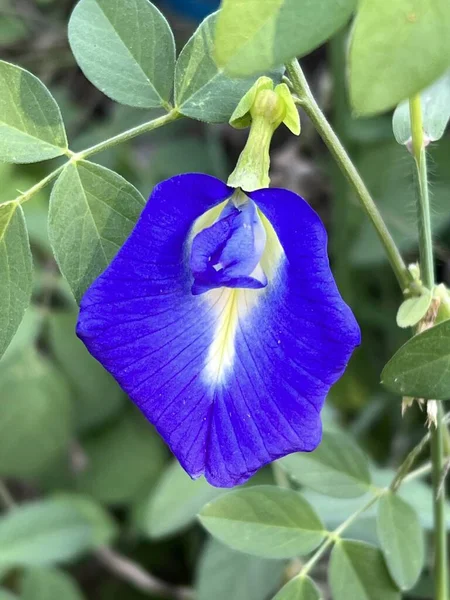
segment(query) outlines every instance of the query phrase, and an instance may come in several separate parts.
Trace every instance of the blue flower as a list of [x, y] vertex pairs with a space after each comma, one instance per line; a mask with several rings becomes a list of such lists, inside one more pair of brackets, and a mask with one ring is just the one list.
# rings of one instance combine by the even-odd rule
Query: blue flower
[[263, 189], [244, 194], [205, 174], [184, 174], [157, 185], [132, 234], [105, 272], [91, 285], [82, 301], [77, 333], [93, 355], [110, 371], [171, 448], [186, 471], [194, 478], [204, 475], [213, 486], [230, 487], [244, 482], [262, 466], [291, 452], [315, 450], [321, 439], [320, 411], [330, 388], [342, 374], [355, 347], [360, 343], [360, 332], [352, 312], [340, 296], [328, 264], [326, 231], [319, 217], [301, 197], [284, 189]]

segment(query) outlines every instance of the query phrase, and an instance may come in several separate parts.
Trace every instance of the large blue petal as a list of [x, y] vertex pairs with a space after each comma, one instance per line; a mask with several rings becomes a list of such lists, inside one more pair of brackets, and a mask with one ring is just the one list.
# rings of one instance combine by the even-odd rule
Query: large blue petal
[[269, 237], [267, 255], [262, 264], [269, 280], [268, 286], [260, 290], [220, 288], [195, 297], [191, 292], [193, 277], [188, 263], [194, 225], [199, 217], [229, 197], [232, 191], [217, 179], [201, 175], [185, 175], [173, 178], [157, 186], [130, 238], [105, 272], [90, 288], [82, 301], [78, 332], [91, 352], [112, 373], [165, 439], [186, 470], [194, 477], [205, 474], [211, 484], [227, 487], [243, 482], [264, 464], [293, 451], [314, 449], [320, 441], [321, 431], [319, 412], [329, 388], [341, 375], [353, 349], [359, 342], [359, 330], [352, 314], [339, 295], [328, 265], [325, 231], [317, 215], [300, 197], [283, 190], [261, 190], [250, 195], [271, 223], [280, 241], [274, 237], [272, 228], [263, 217]]

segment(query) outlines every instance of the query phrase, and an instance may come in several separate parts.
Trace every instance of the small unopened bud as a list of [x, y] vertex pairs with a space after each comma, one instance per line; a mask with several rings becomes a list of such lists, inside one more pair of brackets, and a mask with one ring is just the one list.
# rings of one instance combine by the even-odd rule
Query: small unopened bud
[[428, 428], [431, 428], [431, 426], [437, 427], [437, 422], [438, 404], [436, 400], [430, 400], [428, 401], [427, 402], [427, 417], [426, 424]]
[[419, 407], [422, 411], [422, 405], [424, 404], [424, 400], [406, 396], [402, 398], [402, 405], [401, 409], [402, 417], [403, 417], [407, 410], [409, 408], [413, 405], [416, 400], [417, 402]]
[[286, 106], [284, 100], [273, 90], [266, 89], [259, 92], [256, 97], [253, 105], [250, 111], [251, 117], [254, 119], [261, 117], [276, 128], [283, 122], [286, 114]]

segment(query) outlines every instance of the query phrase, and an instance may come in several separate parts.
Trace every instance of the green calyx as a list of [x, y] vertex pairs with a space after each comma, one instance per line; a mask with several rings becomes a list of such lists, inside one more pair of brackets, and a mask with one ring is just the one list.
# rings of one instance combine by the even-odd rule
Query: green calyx
[[440, 299], [440, 304], [439, 306], [435, 323], [437, 324], [450, 319], [450, 292], [444, 284], [439, 284], [435, 289], [434, 295]]
[[300, 121], [298, 111], [291, 94], [286, 84], [281, 84], [274, 87], [273, 81], [267, 77], [261, 77], [240, 101], [230, 120], [230, 124], [237, 129], [250, 127], [250, 133], [245, 147], [240, 156], [235, 169], [229, 178], [228, 184], [233, 187], [240, 188], [248, 192], [268, 187], [270, 182], [269, 174], [270, 164], [270, 146], [273, 134], [283, 122], [295, 135], [300, 135]]

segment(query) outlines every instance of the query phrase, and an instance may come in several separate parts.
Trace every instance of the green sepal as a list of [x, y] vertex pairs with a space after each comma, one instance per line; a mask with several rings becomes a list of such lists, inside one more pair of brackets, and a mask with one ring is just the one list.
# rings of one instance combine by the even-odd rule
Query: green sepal
[[294, 101], [291, 93], [288, 87], [285, 83], [277, 85], [274, 91], [278, 96], [284, 100], [286, 110], [286, 114], [283, 121], [284, 125], [295, 135], [299, 136], [301, 131], [300, 116], [297, 107]]
[[424, 318], [427, 313], [432, 301], [433, 295], [430, 290], [425, 289], [421, 295], [406, 299], [400, 306], [396, 317], [397, 325], [401, 328], [406, 328], [415, 326]]
[[244, 129], [250, 126], [252, 119], [250, 112], [258, 93], [263, 90], [273, 90], [274, 86], [273, 82], [269, 77], [261, 76], [242, 98], [232, 115], [229, 122], [231, 126], [237, 129]]
[[441, 323], [450, 319], [450, 292], [443, 283], [435, 287], [435, 296], [440, 298], [440, 304], [435, 322], [435, 324]]

